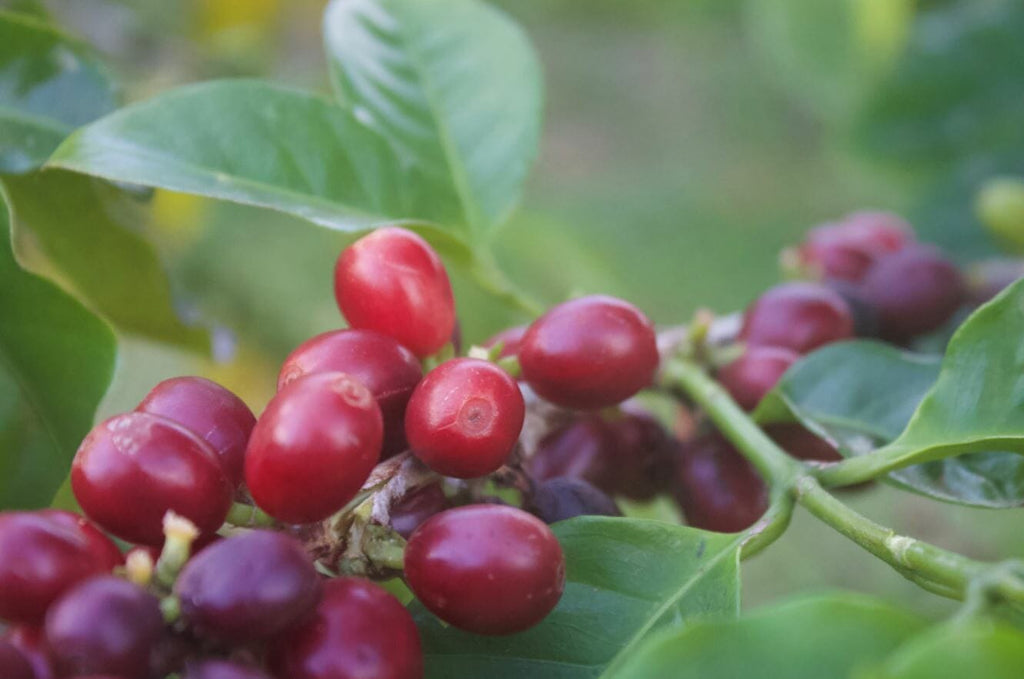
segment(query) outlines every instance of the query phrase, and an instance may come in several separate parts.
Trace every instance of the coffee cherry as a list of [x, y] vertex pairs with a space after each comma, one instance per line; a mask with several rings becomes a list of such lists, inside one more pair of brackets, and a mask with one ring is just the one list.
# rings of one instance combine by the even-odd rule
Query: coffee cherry
[[359, 239], [343, 251], [337, 262], [334, 274], [335, 293], [339, 308], [351, 327], [377, 331], [394, 338], [421, 358], [435, 353], [451, 340], [456, 321], [453, 293], [443, 263], [427, 242], [414, 233], [397, 227], [379, 229]]
[[763, 294], [746, 310], [739, 338], [749, 346], [773, 346], [787, 348], [798, 353], [806, 353], [825, 344], [853, 337], [853, 320], [848, 306], [837, 293], [821, 285], [798, 282], [792, 282], [773, 287]]
[[214, 382], [200, 377], [178, 377], [163, 381], [154, 387], [135, 410], [164, 417], [191, 431], [209, 444], [220, 460], [231, 483], [237, 487], [242, 481], [245, 449], [256, 419], [246, 404], [229, 390]]
[[354, 497], [379, 459], [382, 440], [382, 420], [380, 409], [368, 389], [349, 375], [335, 372], [310, 375], [291, 382], [273, 398], [259, 419], [252, 433], [246, 455], [245, 476], [247, 485], [257, 505], [273, 517], [288, 523], [310, 523], [327, 518]]
[[212, 534], [221, 526], [231, 505], [234, 490], [216, 454], [207, 443], [185, 428], [167, 419], [146, 413], [132, 412], [113, 417], [96, 426], [81, 444], [72, 464], [71, 483], [74, 494], [87, 516], [111, 533], [125, 540], [138, 544], [161, 545], [164, 539], [162, 523], [168, 509], [191, 520], [203, 534]]
[[522, 339], [527, 330], [527, 326], [515, 326], [501, 331], [486, 340], [482, 345], [484, 348], [491, 348], [501, 343], [502, 347], [498, 357], [503, 358], [518, 355], [520, 348]]
[[93, 542], [77, 524], [69, 526], [65, 517], [55, 517], [44, 512], [8, 512], [0, 514], [0, 619], [33, 624], [41, 623], [49, 606], [65, 591], [78, 582], [93, 575], [108, 572], [112, 566], [108, 552], [100, 553]]
[[123, 564], [124, 558], [116, 544], [85, 517], [68, 511], [56, 509], [46, 509], [38, 512], [39, 515], [43, 516], [80, 534], [86, 542], [93, 558], [101, 567], [104, 572], [108, 572]]
[[564, 588], [565, 564], [562, 550], [555, 536], [541, 520], [519, 509], [498, 505], [471, 505], [445, 511], [429, 519], [410, 537], [405, 554], [405, 574], [408, 585], [427, 609], [449, 624], [467, 631], [490, 635], [518, 633], [540, 622], [557, 604]]
[[30, 677], [34, 679], [52, 679], [56, 676], [49, 650], [46, 645], [45, 635], [41, 627], [26, 625], [21, 625], [8, 630], [3, 638], [8, 643], [19, 651], [24, 659], [28, 661], [33, 673]]
[[98, 576], [78, 584], [61, 597], [47, 614], [45, 628], [46, 639], [60, 673], [64, 676], [106, 673], [132, 679], [147, 679], [150, 665], [150, 654], [163, 632], [163, 622], [158, 599], [133, 583], [111, 576]]
[[878, 310], [881, 338], [891, 342], [904, 343], [911, 338], [937, 329], [950, 318], [966, 298], [965, 284], [959, 271], [936, 247], [925, 245], [915, 245], [879, 260], [865, 278], [861, 289], [865, 298]]
[[451, 507], [451, 503], [444, 493], [440, 483], [435, 483], [420, 488], [405, 496], [390, 509], [390, 526], [404, 538], [408, 539], [417, 527], [432, 516]]
[[487, 475], [502, 466], [519, 438], [525, 415], [525, 404], [517, 383], [502, 369], [490, 362], [472, 358], [456, 358], [442, 364], [429, 373], [416, 388], [409, 401], [405, 423], [406, 435], [413, 453], [432, 469], [443, 475], [458, 478], [472, 478]]
[[844, 458], [833, 445], [824, 439], [816, 435], [798, 423], [777, 423], [764, 426], [764, 431], [775, 443], [793, 457], [804, 461], [833, 462], [839, 461]]
[[296, 379], [308, 374], [333, 371], [347, 373], [368, 388], [380, 408], [383, 419], [384, 437], [382, 457], [386, 458], [404, 451], [407, 447], [404, 429], [404, 418], [407, 403], [415, 387], [422, 377], [422, 367], [414, 355], [392, 338], [374, 331], [349, 329], [323, 333], [306, 341], [291, 353], [282, 366], [278, 380], [279, 391]]
[[673, 492], [689, 524], [697, 528], [728, 533], [741, 531], [753, 525], [766, 511], [768, 504], [767, 487], [750, 463], [717, 431], [701, 436], [681, 447], [677, 463]]
[[254, 531], [226, 538], [209, 547], [191, 559], [180, 573], [174, 588], [181, 602], [182, 617], [201, 635], [230, 642], [258, 641], [279, 634], [308, 617], [320, 598], [321, 583], [312, 561], [299, 541], [282, 533], [264, 530]]
[[257, 668], [225, 660], [207, 660], [196, 663], [190, 663], [187, 667], [182, 679], [271, 679], [269, 675]]
[[615, 480], [610, 492], [638, 501], [650, 500], [665, 486], [673, 468], [676, 444], [661, 425], [649, 415], [637, 412], [624, 412], [609, 424], [614, 437], [613, 467], [615, 471]]
[[800, 358], [799, 354], [786, 348], [766, 346], [752, 346], [747, 348], [742, 356], [719, 370], [716, 378], [743, 410], [753, 411], [761, 400], [776, 385], [788, 368]]
[[535, 484], [526, 508], [544, 522], [549, 524], [583, 515], [621, 516], [621, 513], [613, 500], [602, 491], [582, 479], [559, 477]]
[[633, 395], [651, 383], [659, 360], [653, 327], [650, 321], [635, 307], [621, 300], [605, 296], [589, 296], [570, 301], [554, 307], [532, 324], [523, 337], [519, 351], [523, 379], [543, 398], [562, 407], [582, 409], [597, 409], [617, 404]]
[[421, 679], [423, 674], [423, 659], [418, 630], [409, 612], [398, 600], [378, 586], [366, 580], [343, 577], [333, 579], [324, 584], [324, 594], [313, 619], [278, 640], [271, 649], [269, 663], [275, 676], [291, 679]]
[[860, 281], [878, 258], [886, 254], [898, 251], [913, 241], [913, 232], [909, 224], [897, 215], [884, 212], [864, 211], [848, 215], [839, 222], [827, 224], [811, 230], [798, 250], [802, 266], [827, 279], [837, 279], [855, 282]]
[[4, 639], [0, 638], [0, 675], [6, 679], [35, 679], [35, 674], [31, 665], [26, 657], [12, 644]]
[[582, 416], [562, 428], [550, 432], [541, 439], [535, 452], [525, 463], [525, 469], [533, 479], [541, 481], [562, 477], [582, 479], [607, 492], [612, 492], [618, 483], [615, 458], [617, 441], [611, 425], [598, 415]]

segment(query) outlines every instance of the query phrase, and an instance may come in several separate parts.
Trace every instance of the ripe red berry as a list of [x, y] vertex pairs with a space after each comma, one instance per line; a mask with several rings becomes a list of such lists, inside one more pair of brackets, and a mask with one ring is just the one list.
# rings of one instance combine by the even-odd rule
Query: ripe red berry
[[777, 423], [765, 426], [764, 431], [775, 443], [793, 457], [801, 460], [825, 462], [836, 462], [842, 460], [842, 456], [833, 445], [824, 439], [816, 435], [798, 423]]
[[269, 675], [257, 668], [235, 662], [223, 660], [205, 660], [194, 663], [190, 663], [187, 667], [182, 679], [271, 679]]
[[341, 373], [319, 373], [301, 378], [289, 384], [272, 399], [256, 424], [246, 454], [245, 476], [248, 487], [257, 505], [273, 517], [288, 523], [311, 523], [328, 517], [354, 497], [379, 459], [383, 434], [380, 410], [368, 389], [349, 375]]
[[584, 480], [576, 478], [560, 477], [536, 483], [528, 499], [526, 508], [544, 522], [549, 524], [583, 515], [621, 516], [621, 513], [613, 500], [599, 489]]
[[77, 525], [70, 525], [64, 517], [54, 517], [45, 512], [8, 512], [0, 514], [0, 620], [37, 624], [43, 621], [48, 606], [65, 591], [78, 582], [93, 575], [108, 572], [112, 566], [108, 552], [101, 553], [83, 530]]
[[789, 367], [799, 360], [800, 355], [793, 351], [782, 347], [762, 346], [750, 346], [740, 357], [719, 370], [716, 378], [743, 410], [752, 411], [764, 397], [778, 382]]
[[540, 481], [563, 477], [582, 479], [607, 492], [613, 492], [617, 483], [615, 458], [616, 448], [615, 435], [610, 425], [598, 415], [586, 415], [575, 420], [564, 427], [550, 432], [541, 439], [534, 453], [525, 463], [526, 472], [534, 479]]
[[673, 492], [689, 524], [698, 528], [721, 532], [738, 532], [751, 526], [763, 515], [768, 505], [767, 487], [750, 463], [717, 431], [697, 438], [682, 447], [678, 458]]
[[456, 320], [452, 289], [443, 264], [434, 250], [418, 235], [402, 228], [390, 227], [379, 229], [359, 239], [344, 250], [337, 261], [334, 274], [335, 293], [339, 308], [351, 327], [374, 330], [394, 338], [420, 357], [434, 354], [452, 338]]
[[519, 359], [523, 378], [541, 397], [560, 406], [582, 409], [597, 409], [617, 404], [633, 395], [651, 383], [659, 360], [653, 326], [643, 313], [633, 306], [621, 300], [606, 296], [590, 296], [573, 300], [554, 307], [532, 324], [524, 335], [519, 350]]
[[74, 494], [87, 516], [111, 533], [132, 543], [158, 545], [163, 543], [163, 517], [169, 509], [191, 520], [203, 534], [211, 534], [221, 527], [231, 505], [234, 490], [217, 455], [207, 443], [177, 423], [149, 413], [133, 412], [113, 417], [96, 426], [81, 444], [72, 464], [71, 483]]
[[798, 250], [802, 266], [811, 269], [824, 278], [845, 280], [855, 282], [860, 281], [878, 258], [886, 254], [898, 251], [913, 241], [913, 232], [909, 224], [897, 215], [884, 212], [864, 211], [848, 215], [838, 222], [824, 225], [811, 230]]
[[482, 345], [484, 348], [491, 348], [499, 343], [503, 344], [498, 356], [500, 358], [517, 355], [520, 349], [522, 339], [527, 330], [527, 326], [515, 326], [501, 331], [486, 340]]
[[414, 389], [422, 377], [422, 368], [417, 358], [407, 349], [390, 337], [374, 331], [349, 329], [324, 333], [306, 341], [291, 353], [282, 366], [278, 380], [278, 390], [282, 389], [296, 379], [308, 374], [324, 372], [345, 372], [367, 387], [376, 400], [383, 418], [384, 436], [382, 457], [386, 458], [403, 451], [407, 448], [404, 430], [404, 420], [407, 403]]
[[35, 679], [35, 675], [32, 666], [28, 660], [19, 649], [5, 639], [0, 638], [0, 675], [6, 679]]
[[390, 526], [407, 540], [417, 527], [432, 516], [451, 507], [451, 503], [444, 493], [440, 483], [434, 483], [418, 489], [403, 498], [390, 509]]
[[557, 604], [565, 586], [565, 558], [556, 537], [543, 522], [522, 510], [503, 505], [471, 505], [445, 511], [429, 519], [410, 537], [405, 554], [405, 574], [408, 585], [427, 609], [449, 624], [470, 632], [492, 635], [520, 632], [540, 622]]
[[180, 600], [182, 616], [201, 635], [235, 643], [267, 639], [283, 632], [301, 622], [310, 615], [320, 598], [321, 583], [312, 561], [299, 541], [282, 533], [264, 530], [254, 531], [226, 538], [202, 551], [187, 563], [176, 581], [174, 590]]
[[517, 383], [502, 369], [490, 362], [472, 358], [456, 358], [442, 364], [429, 373], [416, 388], [408, 404], [405, 423], [406, 434], [412, 452], [432, 469], [446, 476], [461, 478], [479, 477], [497, 470], [504, 463], [519, 437], [525, 416], [525, 404]]
[[62, 596], [47, 614], [45, 628], [46, 639], [61, 677], [105, 673], [131, 679], [146, 679], [149, 673], [151, 653], [163, 632], [163, 619], [157, 598], [135, 584], [113, 576], [96, 576], [77, 585]]
[[313, 619], [279, 639], [270, 650], [269, 664], [275, 676], [297, 679], [421, 679], [423, 674], [423, 659], [418, 631], [410, 614], [400, 602], [380, 587], [366, 580], [343, 577], [333, 579], [324, 584], [324, 594]]
[[853, 337], [853, 321], [850, 309], [839, 294], [822, 285], [798, 282], [792, 282], [773, 287], [763, 294], [746, 310], [739, 338], [749, 346], [772, 346], [788, 348], [798, 353], [806, 353], [825, 344]]
[[881, 337], [888, 341], [902, 343], [911, 338], [937, 329], [946, 322], [966, 299], [966, 286], [958, 269], [936, 247], [925, 245], [914, 245], [899, 252], [880, 259], [864, 279], [861, 290], [865, 299], [878, 310]]
[[164, 417], [177, 423], [191, 431], [209, 444], [219, 458], [230, 481], [237, 487], [242, 481], [245, 448], [256, 420], [252, 412], [243, 401], [229, 390], [214, 382], [200, 377], [178, 377], [163, 381], [154, 387], [135, 410]]

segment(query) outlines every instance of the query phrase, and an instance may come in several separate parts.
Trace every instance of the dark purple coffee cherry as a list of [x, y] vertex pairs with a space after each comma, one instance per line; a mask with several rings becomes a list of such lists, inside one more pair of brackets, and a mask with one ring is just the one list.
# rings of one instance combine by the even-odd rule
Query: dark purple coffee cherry
[[526, 462], [526, 471], [535, 480], [542, 481], [559, 477], [581, 478], [606, 492], [612, 492], [617, 484], [615, 459], [617, 441], [611, 426], [599, 415], [586, 415], [562, 428], [547, 434], [540, 442], [535, 452]]
[[392, 528], [407, 540], [417, 527], [432, 516], [452, 506], [439, 483], [434, 483], [418, 489], [408, 494], [391, 508], [390, 517], [390, 523]]
[[766, 485], [749, 462], [718, 432], [711, 432], [681, 446], [674, 482], [673, 492], [689, 524], [700, 529], [729, 533], [742, 531], [755, 523], [768, 508], [768, 493]]
[[766, 425], [763, 430], [775, 443], [793, 457], [801, 460], [823, 462], [836, 462], [842, 460], [842, 456], [833, 445], [824, 439], [816, 435], [798, 423], [778, 423]]
[[642, 412], [623, 412], [621, 416], [611, 421], [610, 426], [615, 440], [613, 458], [613, 466], [615, 470], [615, 482], [610, 492], [638, 501], [650, 500], [666, 486], [674, 465], [676, 443], [656, 420]]
[[188, 664], [182, 679], [271, 679], [269, 674], [257, 668], [226, 660], [206, 660]]
[[550, 524], [583, 515], [621, 516], [619, 509], [613, 500], [602, 491], [582, 479], [560, 477], [535, 483], [533, 491], [525, 508], [546, 523]]
[[824, 284], [841, 296], [848, 306], [853, 322], [854, 335], [859, 338], [877, 338], [879, 334], [879, 319], [878, 312], [866, 298], [859, 285], [843, 280], [827, 280]]
[[146, 679], [150, 668], [151, 652], [163, 633], [163, 619], [157, 598], [131, 582], [111, 576], [99, 576], [85, 581], [67, 592], [48, 612], [45, 625], [46, 640], [61, 676], [70, 676], [106, 673], [121, 676], [127, 679]]
[[226, 538], [208, 547], [189, 561], [182, 571], [175, 585], [175, 593], [180, 597], [182, 617], [200, 634], [229, 642], [257, 641], [278, 635], [301, 622], [310, 615], [321, 595], [321, 583], [312, 561], [299, 541], [282, 533], [264, 530], [254, 531]]

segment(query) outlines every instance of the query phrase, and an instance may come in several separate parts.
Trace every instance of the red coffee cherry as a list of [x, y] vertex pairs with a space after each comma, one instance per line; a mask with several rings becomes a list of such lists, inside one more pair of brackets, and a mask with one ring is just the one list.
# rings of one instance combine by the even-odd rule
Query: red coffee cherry
[[617, 404], [633, 395], [651, 383], [659, 360], [653, 326], [646, 316], [635, 307], [621, 300], [606, 296], [590, 296], [573, 300], [554, 307], [530, 326], [522, 340], [519, 351], [519, 357], [523, 378], [542, 398], [564, 407], [582, 409], [597, 409]]
[[501, 331], [491, 337], [481, 345], [486, 348], [490, 348], [501, 342], [502, 348], [498, 356], [500, 358], [517, 355], [520, 348], [522, 339], [527, 330], [527, 326], [515, 326]]
[[78, 582], [93, 575], [108, 572], [112, 566], [110, 553], [98, 550], [91, 537], [75, 522], [72, 526], [64, 516], [55, 516], [47, 512], [5, 512], [0, 515], [0, 620], [33, 624], [41, 623], [49, 606], [64, 592]]
[[96, 426], [82, 443], [73, 461], [71, 473], [72, 490], [86, 515], [112, 534], [132, 543], [158, 545], [163, 543], [163, 517], [169, 509], [191, 520], [203, 534], [211, 534], [221, 527], [231, 505], [234, 490], [217, 455], [207, 443], [180, 425], [164, 418], [146, 413], [134, 412], [115, 416]]
[[0, 675], [7, 679], [35, 679], [35, 674], [29, 661], [22, 653], [19, 649], [5, 639], [0, 638]]
[[423, 658], [418, 630], [409, 612], [398, 600], [377, 585], [362, 579], [343, 577], [326, 581], [323, 596], [313, 619], [279, 639], [271, 648], [269, 663], [275, 676], [291, 679], [421, 679], [423, 674]]
[[818, 278], [838, 279], [854, 282], [860, 281], [879, 257], [900, 250], [914, 240], [912, 228], [905, 220], [891, 213], [872, 211], [863, 211], [848, 215], [838, 222], [826, 224], [811, 230], [797, 251], [802, 267], [813, 271]]
[[778, 382], [789, 367], [799, 360], [800, 355], [786, 348], [766, 346], [750, 346], [741, 356], [718, 371], [717, 378], [723, 387], [744, 410], [753, 411], [763, 398]]
[[237, 487], [242, 481], [245, 449], [256, 419], [252, 412], [244, 402], [229, 390], [214, 382], [200, 377], [178, 377], [163, 381], [154, 387], [135, 410], [164, 417], [177, 423], [191, 431], [209, 444], [219, 458], [231, 483]]
[[374, 331], [349, 329], [323, 333], [306, 341], [291, 353], [282, 366], [278, 380], [278, 390], [282, 389], [296, 379], [308, 374], [324, 372], [345, 372], [367, 387], [376, 400], [383, 417], [384, 437], [382, 458], [386, 458], [405, 450], [407, 446], [404, 430], [404, 420], [407, 403], [414, 389], [422, 377], [422, 368], [417, 358], [407, 349], [390, 337]]
[[151, 653], [162, 635], [164, 625], [158, 599], [137, 585], [113, 576], [98, 576], [78, 584], [61, 597], [47, 614], [45, 628], [46, 639], [61, 677], [104, 673], [131, 679], [146, 679], [149, 674]]
[[764, 513], [768, 506], [768, 494], [766, 485], [749, 462], [717, 431], [702, 436], [682, 446], [678, 459], [673, 492], [689, 524], [697, 528], [728, 533], [741, 531], [753, 525]]
[[522, 510], [503, 505], [470, 505], [439, 513], [420, 526], [408, 542], [405, 555], [405, 574], [408, 585], [427, 609], [449, 624], [467, 631], [489, 635], [508, 634], [524, 630], [540, 622], [558, 603], [565, 584], [565, 565], [563, 553], [555, 536], [543, 522]]
[[359, 239], [344, 250], [337, 261], [334, 276], [335, 293], [339, 308], [351, 327], [378, 331], [395, 339], [421, 358], [436, 353], [452, 338], [456, 320], [452, 289], [443, 264], [434, 250], [418, 235], [402, 228], [390, 227], [379, 229]]
[[958, 269], [936, 247], [925, 245], [914, 245], [899, 252], [880, 259], [864, 279], [861, 290], [865, 299], [878, 310], [881, 338], [890, 342], [903, 343], [911, 338], [937, 329], [949, 320], [966, 298], [966, 286]]
[[407, 495], [392, 507], [390, 513], [390, 526], [407, 540], [417, 527], [432, 516], [451, 507], [451, 503], [444, 493], [440, 483], [435, 483], [423, 487]]
[[525, 463], [526, 472], [535, 480], [541, 481], [562, 477], [582, 479], [610, 494], [617, 486], [617, 466], [615, 460], [617, 441], [611, 425], [598, 415], [588, 415], [579, 418], [561, 428], [547, 434], [540, 441], [535, 452]]
[[409, 401], [405, 423], [406, 435], [413, 453], [432, 469], [446, 476], [461, 478], [474, 478], [493, 472], [503, 465], [518, 439], [525, 416], [525, 404], [517, 383], [502, 369], [490, 362], [472, 358], [456, 358], [442, 364], [430, 372], [418, 385]]
[[777, 423], [764, 426], [764, 431], [775, 443], [793, 457], [801, 460], [825, 462], [836, 462], [842, 460], [842, 456], [832, 444], [811, 432], [799, 423]]
[[282, 533], [264, 530], [256, 530], [223, 539], [195, 556], [187, 563], [176, 581], [174, 589], [181, 602], [182, 616], [194, 629], [204, 636], [236, 643], [263, 640], [279, 634], [301, 622], [310, 615], [320, 598], [321, 582], [312, 561], [299, 541]]
[[784, 347], [801, 354], [806, 353], [825, 344], [853, 337], [853, 320], [848, 306], [839, 294], [822, 285], [799, 282], [792, 282], [773, 287], [763, 294], [746, 310], [739, 338], [749, 346], [769, 346]]
[[273, 398], [260, 417], [252, 434], [246, 454], [245, 476], [247, 485], [257, 505], [273, 517], [288, 523], [310, 523], [327, 518], [355, 496], [379, 459], [383, 433], [380, 409], [368, 389], [349, 375], [334, 372], [309, 375], [290, 383]]
[[190, 663], [187, 667], [182, 679], [271, 679], [270, 675], [257, 668], [225, 660], [206, 660], [196, 663]]

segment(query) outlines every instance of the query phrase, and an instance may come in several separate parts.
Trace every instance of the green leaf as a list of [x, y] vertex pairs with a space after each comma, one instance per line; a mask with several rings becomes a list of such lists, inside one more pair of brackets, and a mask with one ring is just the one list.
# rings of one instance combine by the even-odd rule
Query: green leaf
[[112, 378], [116, 354], [115, 337], [106, 324], [53, 284], [21, 269], [11, 247], [9, 217], [4, 197], [0, 196], [0, 366], [0, 508], [47, 506], [67, 474], [75, 451], [92, 425], [95, 411]]
[[876, 599], [853, 593], [836, 593], [790, 600], [756, 611], [737, 620], [700, 622], [682, 629], [661, 634], [651, 639], [619, 670], [611, 674], [609, 679], [731, 679], [753, 675], [760, 679], [814, 679], [847, 677], [858, 666], [882, 659], [926, 623], [918, 616]]
[[8, 176], [3, 181], [11, 206], [16, 238], [29, 236], [86, 303], [123, 331], [201, 351], [208, 351], [209, 341], [204, 330], [185, 326], [176, 315], [167, 278], [154, 250], [138, 231], [146, 219], [145, 210], [137, 201], [111, 186], [87, 177], [60, 171], [47, 171], [20, 176]]
[[1024, 449], [1024, 373], [1016, 339], [1024, 333], [1024, 283], [1017, 283], [969, 317], [953, 337], [941, 366], [933, 359], [871, 342], [853, 342], [829, 346], [811, 354], [791, 369], [759, 407], [755, 417], [761, 422], [796, 420], [838, 444], [841, 453], [848, 457], [867, 454], [884, 455], [906, 466], [888, 475], [889, 482], [937, 499], [974, 506], [998, 508], [1014, 507], [1024, 503], [1024, 455], [1003, 451]]
[[492, 226], [504, 221], [520, 198], [523, 182], [537, 150], [542, 104], [541, 72], [529, 41], [512, 21], [495, 9], [474, 0], [332, 0], [325, 13], [324, 33], [334, 87], [341, 100], [398, 146], [401, 153], [423, 168], [432, 187], [458, 198], [460, 222], [474, 228]]
[[978, 164], [988, 156], [1024, 151], [1024, 81], [1020, 76], [1020, 65], [1024, 60], [1024, 4], [1014, 0], [998, 0], [991, 2], [940, 3], [919, 13], [904, 59], [884, 85], [878, 88], [859, 116], [854, 129], [854, 139], [860, 150], [871, 158], [926, 175], [940, 176], [958, 165]]
[[402, 219], [431, 219], [451, 213], [445, 202], [432, 195], [415, 171], [402, 162], [382, 137], [326, 98], [259, 81], [230, 79], [184, 87], [116, 112], [76, 132], [57, 149], [49, 164], [112, 180], [150, 186], [275, 209], [336, 229], [359, 230]]
[[114, 88], [103, 67], [90, 49], [32, 16], [0, 10], [0, 172], [17, 173], [29, 171], [39, 166], [74, 128], [100, 117], [117, 106]]
[[949, 624], [937, 627], [913, 639], [887, 659], [878, 670], [857, 676], [867, 679], [961, 679], [968, 677], [975, 679], [1019, 679], [1024, 671], [1024, 632], [1003, 623], [979, 620], [961, 624]]
[[739, 607], [738, 559], [740, 536], [716, 534], [654, 521], [584, 517], [557, 524], [553, 527], [567, 557], [567, 588], [558, 606], [541, 624], [525, 632], [507, 637], [481, 637], [445, 627], [420, 607], [415, 613], [423, 638], [427, 676], [433, 678], [462, 676], [495, 679], [570, 679], [608, 675], [606, 669], [626, 660], [653, 629], [687, 624], [690, 618], [707, 615], [734, 617]]

